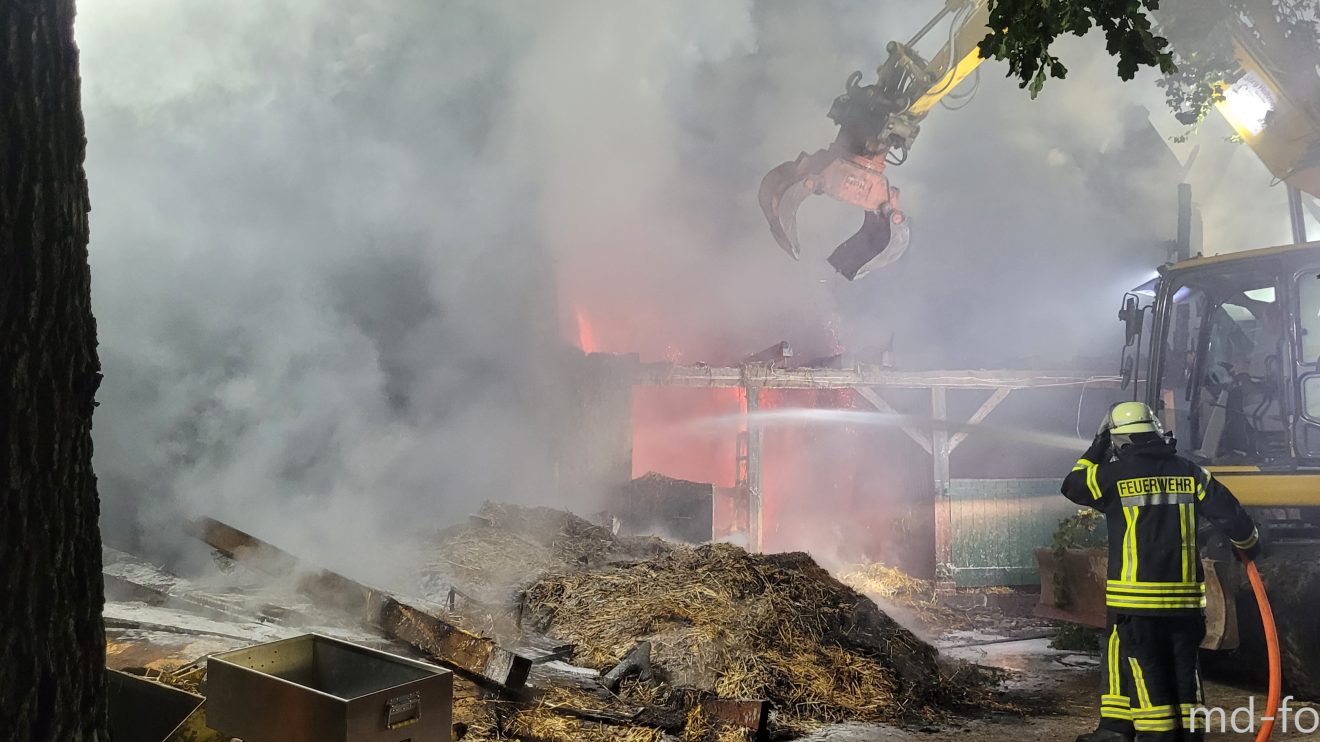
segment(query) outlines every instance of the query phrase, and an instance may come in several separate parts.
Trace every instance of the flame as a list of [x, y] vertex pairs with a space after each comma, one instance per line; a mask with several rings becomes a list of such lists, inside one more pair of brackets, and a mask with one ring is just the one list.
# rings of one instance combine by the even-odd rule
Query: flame
[[[933, 551], [914, 547], [914, 540], [929, 538], [911, 523], [935, 522], [922, 511], [924, 489], [908, 493], [893, 483], [910, 484], [889, 471], [910, 457], [905, 436], [886, 429], [789, 423], [761, 426], [761, 480], [762, 551], [809, 551], [825, 561], [841, 564], [885, 558], [909, 569], [926, 570], [918, 555]], [[745, 539], [750, 524], [747, 491], [748, 398], [745, 389], [637, 385], [632, 388], [631, 419], [632, 473], [635, 478], [651, 471], [680, 479], [714, 485], [712, 527], [715, 538]], [[632, 351], [638, 328], [620, 321], [620, 313], [591, 301], [565, 301], [560, 304], [560, 326], [565, 342], [588, 354]], [[762, 389], [759, 408], [766, 411], [795, 409], [847, 409], [857, 407], [852, 390]], [[691, 362], [709, 351], [685, 346], [682, 340], [661, 330], [644, 338], [643, 357], [675, 363]], [[841, 353], [844, 347], [840, 324], [832, 320], [808, 344], [810, 354]], [[738, 425], [704, 426], [693, 422], [737, 418]]]
[[581, 308], [576, 308], [575, 314], [578, 338], [577, 337], [578, 346], [584, 353], [594, 353], [599, 351], [599, 343], [594, 329], [589, 319]]

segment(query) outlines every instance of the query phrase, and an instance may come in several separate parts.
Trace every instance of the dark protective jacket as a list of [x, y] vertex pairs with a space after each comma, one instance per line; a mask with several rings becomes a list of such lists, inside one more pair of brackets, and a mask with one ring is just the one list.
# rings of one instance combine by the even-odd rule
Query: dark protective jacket
[[1061, 492], [1073, 502], [1100, 510], [1106, 517], [1109, 544], [1107, 606], [1118, 613], [1165, 615], [1197, 612], [1205, 608], [1205, 583], [1197, 545], [1197, 516], [1204, 516], [1242, 550], [1252, 547], [1259, 537], [1254, 523], [1231, 492], [1202, 467], [1176, 454], [1174, 443], [1163, 439], [1124, 447], [1113, 461], [1099, 461], [1105, 454], [1092, 446], [1064, 481]]

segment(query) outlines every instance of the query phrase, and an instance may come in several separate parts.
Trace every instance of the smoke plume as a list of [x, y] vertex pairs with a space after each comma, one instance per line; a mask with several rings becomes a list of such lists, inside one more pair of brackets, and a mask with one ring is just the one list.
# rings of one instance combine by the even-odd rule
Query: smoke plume
[[[557, 492], [553, 474], [568, 347], [585, 317], [603, 350], [687, 361], [730, 362], [785, 338], [806, 355], [881, 346], [894, 337], [897, 361], [908, 367], [972, 367], [1117, 354], [1117, 298], [1161, 260], [1175, 215], [1124, 210], [1150, 193], [1171, 199], [1176, 180], [1118, 171], [1127, 200], [1098, 197], [1088, 175], [1120, 145], [1131, 106], [1145, 105], [1165, 134], [1175, 133], [1150, 77], [1123, 85], [1094, 38], [1065, 47], [1074, 74], [1032, 102], [992, 63], [967, 109], [932, 113], [908, 164], [892, 172], [914, 224], [914, 248], [898, 265], [852, 285], [833, 275], [823, 257], [861, 218], [835, 203], [808, 204], [802, 217], [807, 254], [796, 264], [773, 245], [756, 206], [755, 185], [770, 166], [830, 142], [835, 132], [824, 114], [849, 72], [879, 65], [887, 39], [909, 37], [943, 2], [564, 1], [293, 0], [283, 3], [91, 0], [79, 16], [92, 200], [94, 291], [106, 377], [95, 432], [108, 540], [168, 550], [167, 525], [183, 515], [216, 514], [334, 567], [354, 560], [358, 574], [386, 569], [394, 534], [457, 517], [487, 498], [591, 507], [597, 493]], [[1217, 204], [1283, 203], [1254, 159], [1208, 124], [1192, 180], [1205, 174], [1206, 243], [1219, 251], [1284, 240], [1286, 217], [1249, 227]]]

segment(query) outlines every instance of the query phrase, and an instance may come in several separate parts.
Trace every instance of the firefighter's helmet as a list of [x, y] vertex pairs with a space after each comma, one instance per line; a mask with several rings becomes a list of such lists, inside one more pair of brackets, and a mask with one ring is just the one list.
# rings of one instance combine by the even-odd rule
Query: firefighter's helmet
[[1109, 431], [1110, 435], [1131, 441], [1128, 437], [1134, 434], [1145, 433], [1163, 434], [1163, 428], [1157, 416], [1149, 406], [1140, 402], [1123, 402], [1112, 407], [1105, 419], [1102, 428]]

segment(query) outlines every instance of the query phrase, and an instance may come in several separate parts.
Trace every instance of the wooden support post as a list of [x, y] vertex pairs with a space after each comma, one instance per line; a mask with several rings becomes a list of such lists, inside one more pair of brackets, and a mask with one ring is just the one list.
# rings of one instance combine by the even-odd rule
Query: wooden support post
[[747, 482], [749, 506], [749, 551], [759, 553], [763, 547], [762, 476], [762, 454], [763, 432], [758, 415], [759, 407], [759, 387], [748, 387], [746, 390], [747, 396], [748, 425], [747, 430]]
[[949, 500], [949, 488], [950, 468], [949, 463], [950, 445], [947, 427], [939, 422], [947, 420], [947, 406], [946, 389], [942, 387], [931, 387], [931, 403], [932, 417], [936, 422], [932, 435], [932, 449], [934, 492], [936, 580], [941, 581], [951, 579], [952, 547], [951, 504]]

